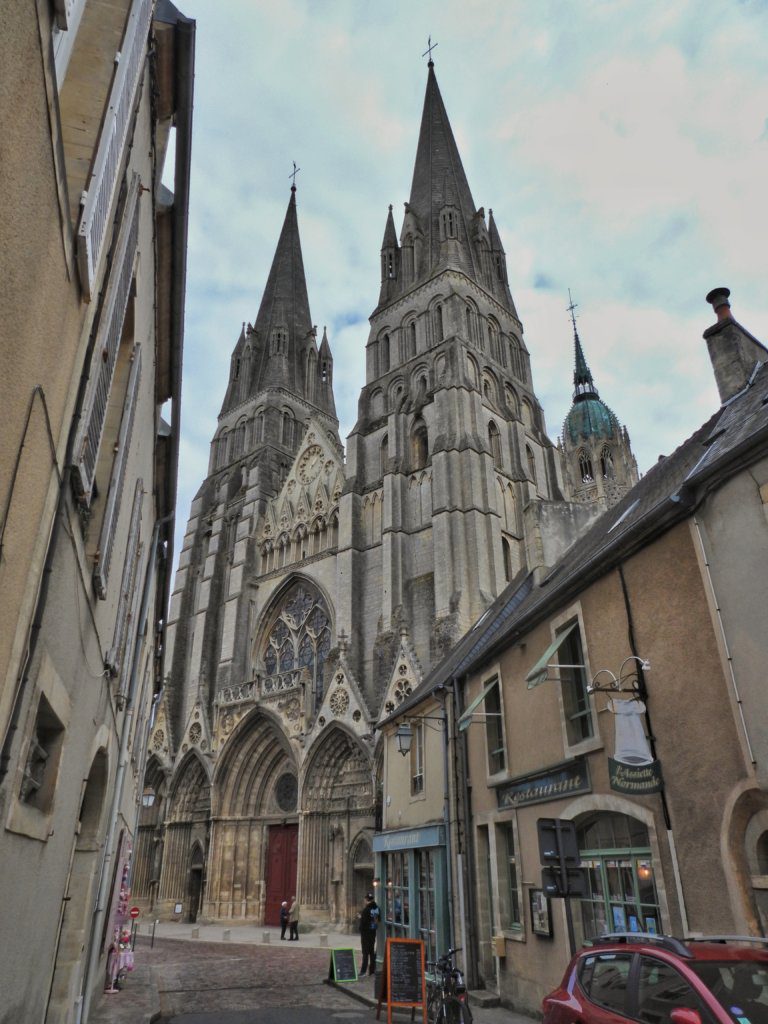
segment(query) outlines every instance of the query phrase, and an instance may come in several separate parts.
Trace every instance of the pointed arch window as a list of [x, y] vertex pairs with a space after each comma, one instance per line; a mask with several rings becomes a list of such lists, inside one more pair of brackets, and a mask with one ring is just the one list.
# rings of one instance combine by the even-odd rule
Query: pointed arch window
[[498, 428], [494, 421], [490, 421], [488, 429], [488, 434], [490, 447], [494, 465], [497, 468], [501, 468], [502, 459], [500, 433]]
[[488, 322], [488, 329], [489, 347], [491, 358], [498, 362], [501, 360], [499, 345], [499, 332], [497, 324], [493, 320], [489, 319]]
[[422, 418], [418, 417], [414, 422], [411, 432], [411, 456], [412, 468], [414, 471], [424, 468], [427, 463], [429, 451], [428, 436], [427, 426]]
[[264, 412], [260, 412], [255, 416], [253, 438], [254, 443], [259, 443], [263, 440]]
[[384, 373], [388, 372], [390, 368], [390, 335], [385, 333], [381, 340], [380, 347], [380, 363], [379, 372]]
[[472, 308], [468, 306], [465, 309], [465, 317], [467, 340], [468, 343], [474, 345], [475, 341], [474, 315]]
[[529, 478], [536, 486], [537, 484], [536, 462], [534, 453], [530, 445], [526, 445], [526, 456]]
[[602, 448], [600, 455], [600, 465], [602, 477], [605, 479], [613, 479], [615, 476], [615, 470], [612, 453], [609, 447], [607, 445]]
[[441, 343], [444, 339], [443, 308], [442, 304], [439, 304], [434, 308], [433, 315], [434, 339], [436, 344]]
[[383, 478], [388, 469], [389, 449], [388, 435], [385, 434], [380, 444], [379, 475]]
[[298, 670], [311, 686], [316, 710], [323, 699], [323, 669], [330, 650], [330, 619], [322, 598], [299, 585], [292, 590], [283, 603], [265, 642], [262, 654], [264, 667], [268, 677]]
[[506, 538], [502, 538], [502, 543], [503, 557], [505, 577], [508, 582], [511, 581], [513, 575], [512, 566], [512, 559], [511, 550], [509, 542]]
[[593, 468], [591, 459], [587, 451], [583, 448], [578, 451], [579, 472], [582, 483], [592, 483], [594, 480]]
[[290, 448], [293, 447], [294, 441], [294, 420], [290, 413], [286, 411], [283, 413], [282, 432], [282, 444]]
[[408, 331], [408, 358], [412, 358], [415, 357], [417, 350], [417, 331], [416, 322], [412, 321], [409, 326]]
[[458, 221], [457, 210], [451, 206], [446, 206], [441, 210], [440, 219], [440, 225], [441, 241], [457, 238], [457, 227]]

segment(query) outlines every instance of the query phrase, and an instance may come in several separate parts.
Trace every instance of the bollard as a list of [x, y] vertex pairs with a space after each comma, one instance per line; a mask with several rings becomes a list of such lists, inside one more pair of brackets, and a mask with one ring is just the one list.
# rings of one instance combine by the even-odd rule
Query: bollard
[[262, 943], [267, 944], [271, 944], [271, 933], [268, 931], [264, 931], [262, 934]]
[[231, 939], [231, 930], [229, 929], [224, 929], [223, 934], [223, 941], [230, 941]]
[[199, 927], [196, 927], [192, 929], [191, 934], [191, 938], [194, 939], [199, 939], [200, 930]]
[[153, 923], [152, 930], [150, 948], [154, 947], [155, 938], [155, 934], [156, 928], [159, 923], [159, 919], [156, 919]]
[[319, 937], [321, 947], [328, 947], [328, 934], [322, 932]]

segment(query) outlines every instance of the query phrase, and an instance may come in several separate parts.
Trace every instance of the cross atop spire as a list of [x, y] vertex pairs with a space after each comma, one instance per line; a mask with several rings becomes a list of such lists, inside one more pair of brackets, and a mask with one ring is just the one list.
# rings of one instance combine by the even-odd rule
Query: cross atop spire
[[579, 306], [574, 303], [571, 294], [570, 288], [568, 289], [569, 299], [569, 305], [566, 309], [570, 312], [574, 331], [575, 336], [577, 332], [575, 310]]
[[569, 288], [569, 305], [567, 309], [570, 314], [574, 333], [575, 365], [573, 379], [575, 388], [573, 397], [575, 401], [585, 398], [599, 398], [591, 372], [586, 362], [577, 328], [575, 310], [579, 306], [574, 303]]
[[429, 55], [428, 67], [434, 67], [434, 62], [432, 59], [432, 50], [436, 48], [438, 44], [437, 43], [433, 44], [431, 42], [431, 33], [428, 37], [428, 49], [421, 55], [424, 56]]
[[296, 190], [295, 179], [301, 168], [298, 168], [295, 161], [293, 161], [293, 171], [289, 176], [292, 180], [291, 192], [295, 192]]

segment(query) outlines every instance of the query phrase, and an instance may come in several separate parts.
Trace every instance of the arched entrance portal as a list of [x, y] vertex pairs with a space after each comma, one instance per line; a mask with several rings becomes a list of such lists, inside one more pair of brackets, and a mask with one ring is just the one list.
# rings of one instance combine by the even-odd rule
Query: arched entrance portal
[[302, 793], [301, 874], [301, 899], [311, 916], [345, 926], [355, 919], [357, 912], [349, 836], [355, 837], [364, 829], [372, 829], [374, 809], [372, 768], [369, 757], [356, 740], [339, 727], [330, 727], [319, 740], [305, 770]]
[[279, 924], [279, 903], [295, 894], [298, 844], [297, 771], [289, 742], [282, 730], [264, 710], [255, 709], [238, 723], [224, 747], [214, 779], [214, 820], [211, 839], [211, 853], [205, 912], [209, 918], [252, 918], [262, 923]]
[[192, 853], [195, 847], [199, 848], [204, 861], [208, 843], [208, 833], [211, 810], [210, 784], [205, 766], [195, 753], [190, 752], [181, 762], [171, 787], [168, 803], [160, 891], [160, 900], [164, 911], [170, 914], [174, 912], [177, 904], [182, 904], [182, 912], [185, 919], [194, 920], [198, 913], [199, 900], [194, 909], [194, 917], [191, 903], [190, 872]]

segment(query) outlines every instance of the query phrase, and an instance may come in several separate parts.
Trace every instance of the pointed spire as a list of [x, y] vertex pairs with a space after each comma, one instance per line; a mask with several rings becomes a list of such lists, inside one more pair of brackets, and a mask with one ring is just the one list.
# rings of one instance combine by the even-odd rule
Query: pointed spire
[[280, 314], [285, 317], [289, 336], [289, 348], [305, 338], [312, 328], [296, 211], [296, 184], [291, 186], [291, 194], [283, 225], [261, 302], [255, 326], [258, 333], [268, 336], [271, 328], [277, 325], [274, 319], [279, 307]]
[[493, 210], [489, 208], [489, 235], [492, 252], [504, 255], [505, 253], [499, 234], [493, 214]]
[[574, 401], [584, 398], [600, 398], [595, 386], [591, 372], [587, 364], [577, 329], [575, 311], [578, 305], [574, 303], [569, 288], [569, 305], [568, 309], [572, 321], [574, 337], [575, 365], [573, 378], [574, 384]]
[[323, 336], [319, 350], [320, 357], [332, 358], [330, 346], [327, 334], [327, 328], [324, 324]]
[[388, 208], [388, 213], [382, 245], [382, 250], [390, 248], [398, 249], [398, 240], [393, 217], [393, 207], [391, 203]]
[[419, 277], [438, 264], [440, 257], [440, 211], [448, 204], [458, 207], [458, 236], [461, 266], [464, 270], [480, 281], [480, 275], [470, 235], [470, 229], [476, 209], [436, 79], [433, 62], [429, 61], [428, 77], [411, 189], [409, 206], [423, 235], [424, 258], [428, 266], [417, 268]]

